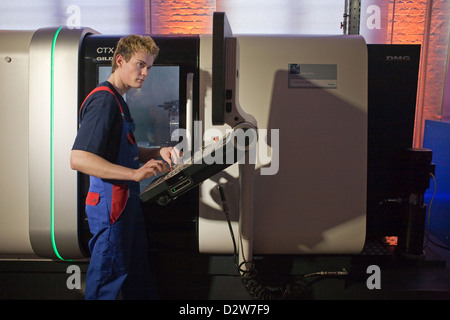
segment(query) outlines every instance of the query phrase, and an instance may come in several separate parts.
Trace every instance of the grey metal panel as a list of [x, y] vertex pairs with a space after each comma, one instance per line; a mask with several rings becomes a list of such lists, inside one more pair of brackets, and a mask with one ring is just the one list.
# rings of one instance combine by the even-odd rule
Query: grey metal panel
[[[79, 246], [78, 237], [77, 196], [77, 180], [76, 173], [70, 169], [70, 151], [77, 128], [78, 84], [78, 71], [79, 49], [82, 39], [89, 33], [97, 33], [89, 29], [61, 29], [55, 40], [58, 29], [54, 28], [36, 30], [30, 45], [30, 93], [29, 114], [30, 124], [29, 165], [30, 219], [30, 239], [34, 250], [39, 256], [52, 258], [75, 259], [84, 258]], [[53, 61], [52, 56], [53, 40], [54, 42]]]
[[70, 168], [70, 156], [71, 148], [77, 132], [78, 116], [78, 89], [79, 51], [82, 40], [89, 33], [98, 33], [90, 29], [72, 30], [66, 28], [61, 30], [55, 45], [55, 54], [54, 77], [55, 82], [54, 91], [54, 181], [55, 191], [54, 196], [55, 226], [55, 239], [57, 248], [62, 256], [73, 259], [84, 257], [79, 249], [78, 234], [77, 187], [77, 173]]
[[30, 58], [29, 93], [30, 98], [29, 105], [29, 187], [30, 207], [29, 211], [30, 215], [30, 239], [33, 249], [37, 255], [47, 257], [55, 257], [52, 249], [51, 240], [51, 207], [50, 176], [51, 172], [50, 143], [51, 139], [50, 130], [51, 76], [51, 57], [52, 43], [56, 30], [52, 29], [39, 29], [35, 33], [30, 44], [29, 60]]
[[29, 239], [28, 216], [29, 207], [28, 192], [28, 70], [29, 64], [28, 57], [29, 45], [34, 31], [0, 31], [0, 108], [2, 116], [0, 118], [0, 146], [2, 153], [0, 160], [0, 179], [2, 183], [0, 195], [0, 255], [17, 255], [21, 256], [34, 255]]
[[[244, 110], [256, 118], [259, 131], [258, 154], [258, 161], [254, 177], [254, 254], [348, 254], [359, 253], [364, 246], [366, 231], [367, 146], [368, 72], [367, 45], [361, 36], [283, 36], [243, 35], [237, 37], [240, 49], [239, 88], [239, 102]], [[237, 221], [239, 194], [239, 175], [236, 166], [231, 166], [222, 173], [203, 183], [200, 192], [199, 217], [199, 251], [206, 253], [231, 253], [233, 249], [227, 224], [218, 214], [222, 209], [214, 190], [218, 181], [224, 186], [232, 221]], [[321, 87], [289, 87], [290, 73], [289, 65], [297, 63], [301, 65], [337, 65], [337, 81], [331, 88]], [[206, 131], [211, 128], [211, 110], [207, 80], [211, 70], [210, 43], [203, 37], [200, 49], [201, 86], [205, 86], [204, 112], [202, 116]], [[271, 159], [264, 155], [270, 150]]]

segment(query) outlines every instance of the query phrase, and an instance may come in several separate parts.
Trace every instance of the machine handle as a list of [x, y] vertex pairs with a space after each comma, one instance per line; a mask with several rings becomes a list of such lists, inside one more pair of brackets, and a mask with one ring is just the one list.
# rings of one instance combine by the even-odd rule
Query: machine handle
[[186, 139], [187, 139], [186, 143], [186, 147], [191, 151], [193, 147], [192, 143], [193, 135], [193, 99], [194, 75], [193, 73], [189, 73], [187, 74], [186, 85]]

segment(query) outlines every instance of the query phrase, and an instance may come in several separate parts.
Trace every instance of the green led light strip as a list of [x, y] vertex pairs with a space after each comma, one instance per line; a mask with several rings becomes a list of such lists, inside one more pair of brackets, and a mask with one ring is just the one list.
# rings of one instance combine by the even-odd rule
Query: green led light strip
[[50, 95], [51, 93], [50, 112], [50, 174], [50, 191], [51, 213], [51, 236], [52, 244], [54, 252], [59, 259], [64, 260], [60, 255], [57, 249], [56, 244], [55, 238], [54, 217], [55, 212], [54, 211], [54, 57], [56, 40], [59, 34], [63, 27], [60, 27], [56, 32], [53, 38], [52, 46], [51, 51], [51, 88]]

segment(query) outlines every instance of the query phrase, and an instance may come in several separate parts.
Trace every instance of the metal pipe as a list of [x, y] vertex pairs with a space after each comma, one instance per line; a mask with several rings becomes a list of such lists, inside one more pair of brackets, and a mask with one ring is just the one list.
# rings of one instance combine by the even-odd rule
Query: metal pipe
[[429, 41], [431, 30], [432, 11], [433, 5], [433, 0], [427, 0], [427, 7], [425, 23], [424, 32], [424, 37], [422, 45], [422, 56], [420, 69], [419, 74], [418, 94], [416, 106], [415, 127], [413, 141], [413, 147], [420, 148], [423, 144], [423, 117], [425, 97], [426, 80], [428, 61]]

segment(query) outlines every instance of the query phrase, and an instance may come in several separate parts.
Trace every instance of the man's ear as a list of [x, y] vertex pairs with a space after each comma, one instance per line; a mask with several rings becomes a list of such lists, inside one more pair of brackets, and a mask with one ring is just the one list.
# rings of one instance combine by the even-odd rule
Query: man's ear
[[123, 56], [121, 54], [117, 54], [116, 57], [116, 63], [119, 68], [122, 67], [123, 64], [125, 60]]

